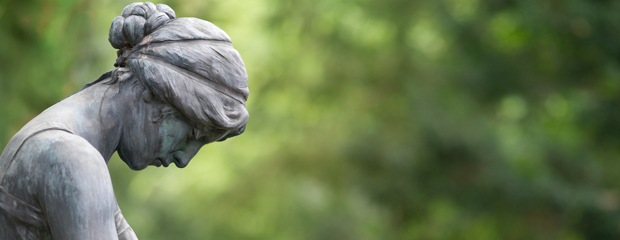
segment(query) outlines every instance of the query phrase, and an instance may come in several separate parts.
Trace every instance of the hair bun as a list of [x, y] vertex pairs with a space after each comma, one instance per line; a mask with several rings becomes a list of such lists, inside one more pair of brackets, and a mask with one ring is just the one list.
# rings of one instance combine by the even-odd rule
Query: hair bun
[[175, 19], [175, 12], [168, 6], [164, 4], [159, 4], [155, 5], [150, 2], [137, 2], [128, 5], [124, 8], [121, 15], [114, 18], [111, 25], [109, 33], [109, 41], [114, 48], [119, 49], [131, 48], [138, 44], [143, 37], [146, 36], [160, 28], [172, 19]]
[[146, 23], [145, 30], [146, 32], [150, 33], [154, 31], [162, 26], [167, 23], [170, 19], [168, 15], [162, 12], [156, 12], [156, 13], [149, 17]]
[[176, 17], [174, 10], [165, 4], [157, 4], [156, 7], [157, 11], [165, 13], [170, 19], [175, 19]]

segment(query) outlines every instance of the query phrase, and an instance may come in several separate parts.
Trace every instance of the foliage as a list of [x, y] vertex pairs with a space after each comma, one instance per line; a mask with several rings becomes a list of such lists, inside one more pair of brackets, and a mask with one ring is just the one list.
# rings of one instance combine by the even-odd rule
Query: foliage
[[[186, 169], [149, 169], [133, 173], [116, 157], [109, 164], [117, 197], [128, 221], [142, 239], [600, 239], [620, 239], [620, 178], [616, 172], [620, 167], [620, 30], [620, 2], [575, 0], [385, 0], [302, 0], [165, 1], [182, 17], [193, 16], [213, 22], [227, 32], [244, 59], [250, 77], [249, 122], [245, 134], [204, 148]], [[107, 41], [109, 24], [129, 1], [40, 0], [36, 1], [2, 0], [0, 4], [0, 141], [2, 145], [30, 118], [113, 67], [115, 52]]]

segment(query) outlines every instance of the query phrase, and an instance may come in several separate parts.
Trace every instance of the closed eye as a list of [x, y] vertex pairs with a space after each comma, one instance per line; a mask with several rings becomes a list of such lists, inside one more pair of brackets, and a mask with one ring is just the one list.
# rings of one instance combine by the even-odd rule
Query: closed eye
[[200, 135], [202, 135], [201, 131], [195, 128], [191, 128], [193, 129], [191, 130], [189, 136], [188, 134], [188, 139], [195, 140], [197, 140], [201, 138], [202, 136]]

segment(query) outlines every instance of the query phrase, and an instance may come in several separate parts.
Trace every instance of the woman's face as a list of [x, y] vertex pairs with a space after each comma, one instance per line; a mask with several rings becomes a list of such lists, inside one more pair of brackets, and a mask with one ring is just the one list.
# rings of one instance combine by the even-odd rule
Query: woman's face
[[[202, 130], [203, 134], [196, 131], [194, 126], [190, 125], [188, 120], [176, 113], [166, 115], [161, 119], [153, 122], [152, 117], [156, 110], [150, 111], [151, 110], [143, 111], [138, 109], [132, 113], [133, 119], [138, 120], [127, 124], [123, 131], [118, 149], [119, 156], [132, 170], [141, 170], [145, 168], [149, 165], [166, 167], [173, 163], [180, 168], [185, 167], [196, 154], [203, 145], [217, 140], [209, 130]], [[158, 109], [156, 106], [151, 108]]]

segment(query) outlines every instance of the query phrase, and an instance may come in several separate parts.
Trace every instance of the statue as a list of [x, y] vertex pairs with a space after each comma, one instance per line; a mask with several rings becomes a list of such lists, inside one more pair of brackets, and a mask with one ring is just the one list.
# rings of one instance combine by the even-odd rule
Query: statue
[[0, 157], [0, 239], [53, 239], [57, 240], [74, 239], [138, 239], [123, 217], [115, 198], [109, 173], [106, 165], [115, 151], [132, 170], [141, 170], [150, 165], [166, 167], [173, 163], [180, 168], [184, 168], [203, 145], [236, 136], [243, 132], [249, 116], [245, 104], [249, 94], [246, 69], [240, 55], [233, 47], [228, 35], [210, 22], [194, 18], [176, 18], [173, 10], [165, 4], [131, 3], [112, 22], [109, 34], [109, 43], [118, 50], [115, 68], [91, 83], [85, 85], [83, 89], [52, 106], [26, 124], [10, 141]]

